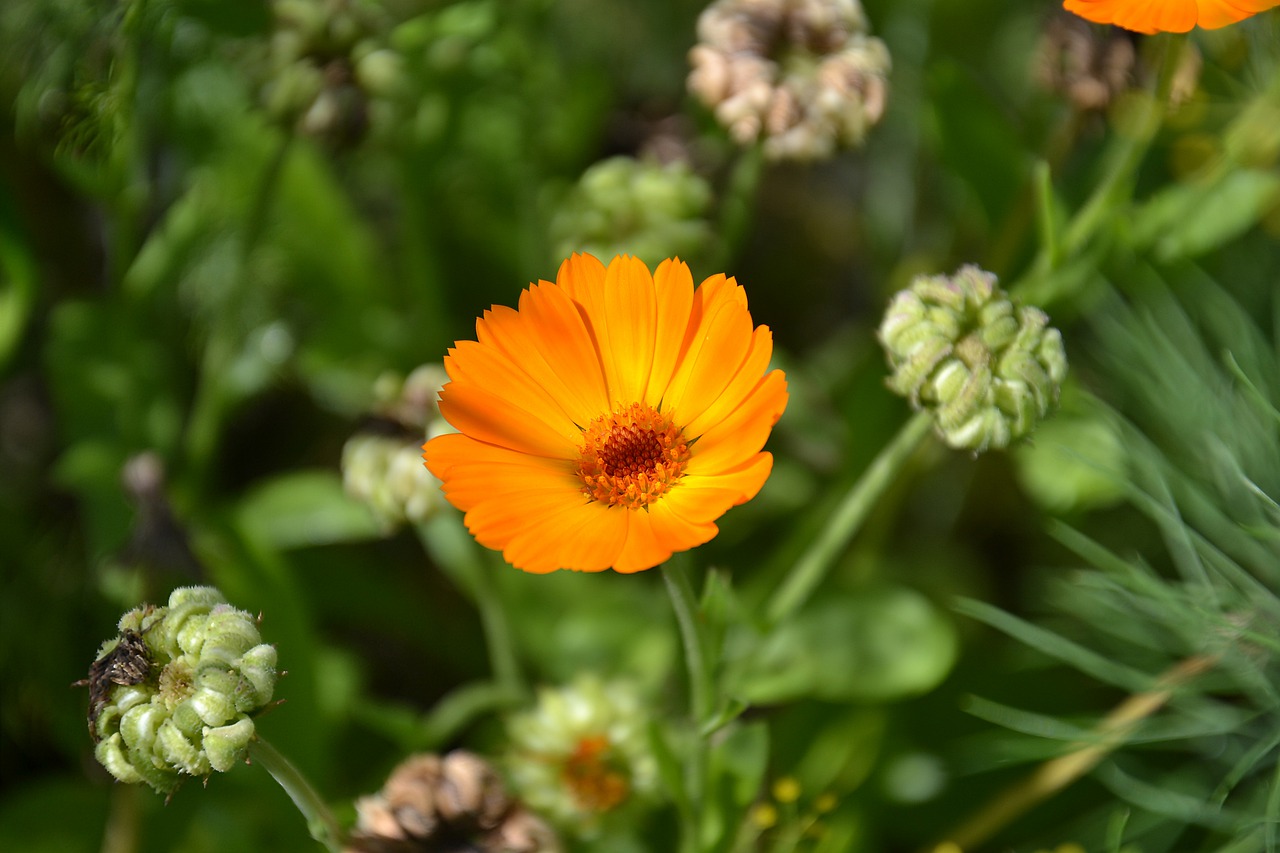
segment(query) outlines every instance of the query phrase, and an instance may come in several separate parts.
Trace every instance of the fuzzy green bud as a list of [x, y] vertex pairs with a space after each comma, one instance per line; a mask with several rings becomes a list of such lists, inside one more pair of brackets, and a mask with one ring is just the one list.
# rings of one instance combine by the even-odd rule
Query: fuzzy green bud
[[663, 164], [619, 156], [592, 165], [562, 203], [550, 226], [556, 245], [554, 257], [564, 257], [581, 250], [605, 259], [627, 252], [653, 264], [666, 257], [689, 256], [705, 246], [711, 237], [707, 216], [712, 196], [708, 183], [684, 163]]
[[215, 587], [188, 587], [175, 590], [164, 608], [146, 605], [127, 612], [119, 622], [120, 635], [104, 644], [85, 682], [91, 689], [90, 731], [97, 742], [95, 756], [114, 777], [126, 783], [146, 782], [159, 792], [172, 793], [186, 776], [207, 777], [213, 771], [224, 772], [242, 761], [255, 734], [252, 716], [271, 702], [277, 675], [275, 647], [262, 643], [255, 618], [231, 606]]
[[968, 264], [951, 276], [921, 276], [893, 298], [878, 332], [892, 372], [886, 384], [917, 407], [932, 411], [939, 435], [952, 447], [981, 452], [990, 448], [1002, 448], [1029, 434], [1054, 405], [1068, 367], [1060, 333], [1048, 325], [1048, 317], [1039, 308], [1017, 305], [997, 284], [996, 276]]
[[404, 523], [422, 523], [431, 518], [443, 505], [440, 483], [426, 468], [422, 459], [421, 442], [388, 436], [359, 433], [349, 439], [343, 449], [342, 468], [344, 487], [348, 494], [366, 504], [384, 531], [389, 533]]

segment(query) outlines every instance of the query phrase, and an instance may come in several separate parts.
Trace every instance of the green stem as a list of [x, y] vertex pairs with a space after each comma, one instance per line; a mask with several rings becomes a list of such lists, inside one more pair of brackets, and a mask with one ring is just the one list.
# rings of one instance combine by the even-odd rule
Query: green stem
[[712, 268], [723, 269], [738, 252], [745, 240], [750, 229], [755, 205], [755, 198], [763, 172], [764, 158], [762, 146], [756, 144], [741, 150], [730, 174], [720, 209], [721, 258], [718, 263], [712, 263]]
[[458, 517], [452, 513], [445, 513], [416, 528], [420, 538], [431, 557], [472, 600], [479, 612], [495, 683], [507, 693], [522, 695], [526, 690], [507, 613], [490, 565], [483, 559], [475, 542], [462, 526]]
[[793, 615], [808, 599], [825, 577], [836, 559], [857, 533], [876, 504], [894, 481], [906, 462], [928, 434], [934, 418], [927, 410], [913, 415], [871, 463], [835, 510], [829, 522], [798, 561], [770, 602], [766, 612], [767, 624], [775, 625]]
[[1118, 205], [1129, 197], [1137, 170], [1155, 138], [1166, 114], [1174, 77], [1182, 57], [1187, 34], [1168, 34], [1154, 91], [1128, 133], [1119, 138], [1112, 153], [1112, 166], [1068, 227], [1063, 242], [1064, 258], [1076, 254], [1109, 218]]
[[311, 836], [332, 853], [340, 853], [343, 833], [327, 804], [310, 783], [292, 763], [259, 735], [249, 744], [249, 755], [252, 763], [262, 766], [282, 787], [306, 820]]
[[660, 568], [679, 627], [689, 678], [693, 742], [686, 759], [686, 782], [691, 815], [681, 828], [681, 850], [685, 853], [697, 853], [701, 848], [702, 829], [705, 812], [707, 763], [707, 737], [705, 727], [712, 717], [714, 706], [713, 676], [698, 619], [698, 603], [687, 574], [683, 567], [666, 563]]
[[[222, 380], [222, 375], [228, 363], [233, 360], [243, 341], [239, 340], [238, 318], [231, 318], [231, 312], [223, 311], [213, 318], [208, 342], [202, 355], [199, 380], [189, 414], [186, 439], [186, 455], [202, 484], [206, 477], [223, 420], [234, 400]], [[246, 273], [253, 251], [265, 231], [271, 204], [293, 141], [292, 134], [285, 133], [265, 164], [250, 207], [246, 216], [237, 269], [242, 276]]]

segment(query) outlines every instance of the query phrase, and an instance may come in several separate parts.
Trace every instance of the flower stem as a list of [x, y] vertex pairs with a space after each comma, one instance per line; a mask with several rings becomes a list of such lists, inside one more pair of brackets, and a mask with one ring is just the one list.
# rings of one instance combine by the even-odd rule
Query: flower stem
[[251, 762], [262, 766], [282, 787], [306, 820], [311, 836], [332, 853], [339, 853], [343, 836], [342, 831], [328, 806], [310, 783], [290, 761], [259, 735], [248, 745]]
[[768, 625], [775, 625], [793, 615], [809, 598], [827, 574], [835, 560], [857, 533], [872, 509], [890, 486], [906, 462], [926, 437], [933, 423], [933, 416], [926, 410], [913, 415], [875, 458], [835, 510], [829, 522], [797, 562], [768, 605], [766, 617]]
[[418, 535], [432, 558], [473, 601], [479, 612], [494, 680], [499, 687], [510, 694], [524, 694], [525, 686], [507, 614], [490, 567], [482, 557], [475, 542], [462, 526], [457, 516], [446, 512], [417, 528]]
[[1091, 737], [1072, 751], [1040, 766], [1030, 777], [999, 795], [979, 812], [947, 836], [947, 840], [929, 849], [930, 851], [975, 849], [1012, 821], [1034, 806], [1071, 784], [1097, 765], [1106, 756], [1121, 746], [1136, 727], [1166, 704], [1178, 688], [1213, 667], [1217, 660], [1215, 655], [1200, 654], [1185, 659], [1162, 674], [1151, 689], [1131, 696], [1119, 705], [1096, 726]]
[[1090, 198], [1077, 214], [1066, 232], [1064, 244], [1068, 256], [1077, 252], [1108, 218], [1117, 205], [1132, 189], [1132, 181], [1162, 123], [1167, 110], [1173, 80], [1181, 60], [1186, 39], [1185, 34], [1170, 34], [1163, 45], [1164, 50], [1154, 92], [1130, 131], [1118, 140], [1117, 148], [1112, 151], [1113, 164], [1109, 172], [1094, 190]]
[[707, 767], [707, 735], [704, 728], [712, 717], [714, 706], [713, 676], [699, 624], [697, 599], [683, 566], [674, 566], [669, 562], [662, 565], [661, 572], [675, 613], [681, 636], [690, 683], [690, 700], [694, 739], [687, 756], [686, 779], [691, 817], [681, 829], [681, 850], [685, 853], [697, 853], [701, 848]]
[[725, 268], [745, 242], [751, 227], [757, 192], [764, 169], [763, 147], [757, 144], [742, 150], [732, 168], [720, 208], [720, 223], [718, 231], [721, 236], [720, 260], [710, 265], [717, 269]]

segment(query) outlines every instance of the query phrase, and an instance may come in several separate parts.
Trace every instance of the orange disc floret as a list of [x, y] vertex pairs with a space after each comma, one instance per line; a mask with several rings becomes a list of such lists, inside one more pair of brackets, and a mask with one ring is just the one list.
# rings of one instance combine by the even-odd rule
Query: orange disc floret
[[555, 282], [540, 281], [522, 292], [517, 309], [494, 305], [477, 323], [475, 341], [459, 341], [444, 360], [450, 380], [441, 391], [440, 413], [460, 432], [432, 439], [424, 447], [424, 459], [476, 539], [527, 572], [560, 570], [639, 572], [716, 536], [719, 515], [756, 495], [771, 470], [772, 456], [761, 449], [788, 402], [782, 371], [768, 371], [773, 339], [767, 326], [753, 326], [744, 290], [730, 277], [714, 275], [695, 288], [688, 267], [677, 259], [666, 260], [652, 272], [638, 259], [619, 255], [607, 267], [591, 255], [574, 255], [562, 264]]
[[1111, 24], [1142, 33], [1171, 32], [1186, 32], [1197, 26], [1207, 29], [1221, 28], [1280, 5], [1280, 0], [1063, 0], [1065, 9], [1093, 22]]
[[629, 786], [626, 777], [619, 767], [614, 766], [616, 760], [611, 756], [612, 748], [608, 737], [604, 735], [590, 735], [580, 739], [573, 753], [565, 760], [561, 775], [564, 783], [581, 808], [591, 812], [606, 812], [616, 807], [625, 800], [629, 792]]

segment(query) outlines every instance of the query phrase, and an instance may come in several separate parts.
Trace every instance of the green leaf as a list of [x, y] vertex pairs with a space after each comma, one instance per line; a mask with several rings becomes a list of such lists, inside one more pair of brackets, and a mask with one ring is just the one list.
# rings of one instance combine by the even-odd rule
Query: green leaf
[[1063, 414], [1038, 425], [1033, 441], [1017, 447], [1013, 455], [1020, 484], [1042, 506], [1056, 514], [1115, 505], [1124, 497], [1125, 453], [1120, 437], [1103, 418]]
[[33, 304], [37, 286], [35, 264], [29, 253], [10, 235], [0, 232], [0, 369], [3, 368], [21, 340]]
[[380, 536], [382, 530], [366, 506], [347, 495], [336, 472], [324, 470], [290, 472], [268, 481], [251, 492], [241, 501], [237, 511], [238, 521], [247, 535], [259, 542], [283, 549], [368, 539]]
[[1136, 212], [1134, 223], [1134, 238], [1139, 247], [1151, 247], [1158, 259], [1166, 262], [1205, 254], [1240, 236], [1280, 202], [1280, 175], [1272, 171], [1244, 169], [1228, 173], [1208, 183], [1177, 184], [1161, 191]]
[[732, 803], [741, 808], [752, 802], [758, 793], [764, 776], [769, 754], [769, 735], [767, 726], [762, 720], [734, 727], [725, 737], [717, 742], [711, 754], [711, 767], [713, 778], [720, 777], [719, 782], [724, 785], [730, 794]]
[[868, 709], [860, 712], [840, 715], [814, 733], [807, 749], [793, 772], [803, 790], [816, 795], [834, 788], [846, 793], [855, 789], [867, 778], [879, 757], [884, 741], [887, 721], [885, 712], [878, 709]]
[[854, 594], [833, 595], [811, 605], [795, 619], [777, 628], [728, 678], [731, 691], [756, 704], [787, 701], [804, 696], [836, 701], [891, 701], [926, 692], [937, 685], [950, 670], [956, 657], [957, 642], [952, 623], [923, 595], [904, 587], [873, 587]]
[[957, 610], [1007, 634], [1016, 639], [1097, 679], [1134, 692], [1149, 689], [1153, 678], [1137, 670], [1114, 661], [1060, 635], [1039, 627], [994, 606], [971, 599], [960, 599], [955, 606]]

